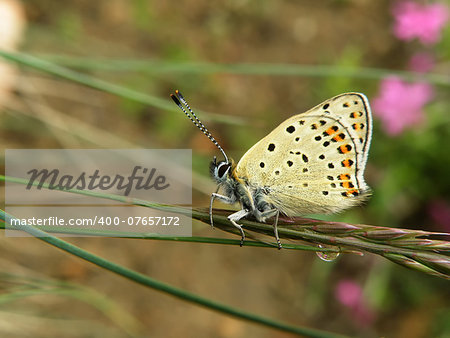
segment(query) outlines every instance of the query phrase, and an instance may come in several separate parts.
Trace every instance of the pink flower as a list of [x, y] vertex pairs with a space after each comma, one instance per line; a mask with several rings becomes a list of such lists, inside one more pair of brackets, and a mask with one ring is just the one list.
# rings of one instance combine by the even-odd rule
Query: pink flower
[[362, 290], [360, 286], [352, 281], [348, 280], [343, 280], [338, 283], [335, 290], [335, 296], [338, 301], [342, 304], [348, 307], [353, 307], [360, 303], [362, 295]]
[[343, 305], [349, 308], [351, 312], [354, 319], [362, 326], [369, 326], [374, 320], [375, 316], [371, 309], [367, 307], [365, 303], [363, 298], [363, 294], [362, 290], [360, 286], [354, 282], [350, 280], [341, 280], [337, 285], [335, 291], [335, 298]]
[[393, 14], [395, 18], [394, 31], [394, 35], [401, 40], [411, 40], [417, 37], [424, 45], [430, 45], [436, 43], [440, 38], [440, 34], [446, 23], [449, 17], [449, 14], [447, 6], [437, 3], [434, 4], [422, 5], [412, 1], [401, 1], [403, 2], [396, 3], [393, 8]]
[[433, 95], [433, 89], [431, 85], [426, 83], [407, 83], [397, 77], [393, 76], [382, 80], [378, 96], [373, 101], [374, 114], [380, 118], [387, 133], [391, 135], [395, 135], [399, 134], [406, 128], [410, 126], [419, 125], [424, 119], [424, 114], [423, 109], [424, 105], [430, 101]]
[[429, 53], [424, 52], [421, 52], [414, 54], [411, 58], [409, 62], [408, 68], [412, 70], [413, 71], [424, 73], [429, 72], [434, 66], [435, 61], [433, 55]]

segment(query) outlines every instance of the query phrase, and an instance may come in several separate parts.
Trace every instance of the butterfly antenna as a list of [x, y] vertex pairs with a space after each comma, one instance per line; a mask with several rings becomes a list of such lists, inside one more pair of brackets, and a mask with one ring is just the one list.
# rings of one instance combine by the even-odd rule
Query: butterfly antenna
[[[191, 108], [180, 92], [176, 89], [175, 94], [170, 95], [172, 99], [191, 121], [198, 128], [207, 136], [210, 141], [214, 143], [216, 147], [220, 150], [223, 155], [225, 159], [226, 163], [229, 163], [228, 158], [226, 154], [223, 149], [206, 127], [196, 115]], [[187, 109], [186, 111], [185, 106]]]

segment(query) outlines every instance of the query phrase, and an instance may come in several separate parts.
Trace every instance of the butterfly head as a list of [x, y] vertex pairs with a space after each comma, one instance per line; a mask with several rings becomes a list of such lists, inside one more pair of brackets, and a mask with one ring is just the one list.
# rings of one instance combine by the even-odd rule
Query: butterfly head
[[210, 172], [213, 179], [219, 184], [226, 182], [231, 176], [233, 170], [235, 165], [233, 160], [228, 160], [220, 161], [218, 162], [216, 157], [214, 155], [213, 161], [211, 161], [210, 166]]

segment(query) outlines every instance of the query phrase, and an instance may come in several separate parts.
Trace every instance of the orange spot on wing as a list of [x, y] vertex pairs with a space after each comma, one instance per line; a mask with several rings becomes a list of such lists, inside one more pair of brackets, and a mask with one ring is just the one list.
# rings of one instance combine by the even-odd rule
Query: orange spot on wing
[[347, 160], [342, 161], [342, 165], [345, 167], [350, 168], [352, 166], [353, 162], [353, 161], [349, 159], [345, 159]]
[[339, 152], [344, 153], [344, 154], [350, 152], [352, 148], [351, 147], [349, 144], [344, 144], [346, 145], [342, 145], [338, 148], [339, 150]]
[[349, 181], [344, 181], [346, 182], [342, 182], [341, 185], [343, 187], [347, 189], [355, 188], [354, 187], [354, 185]]
[[353, 112], [351, 113], [350, 114], [350, 118], [354, 118], [361, 117], [363, 115], [362, 112]]
[[329, 128], [324, 132], [329, 135], [330, 135], [336, 132], [331, 126], [330, 128]]
[[351, 189], [353, 190], [348, 190], [347, 193], [347, 195], [351, 195], [355, 196], [359, 195], [359, 190], [355, 189]]
[[341, 141], [344, 139], [340, 136], [342, 135], [338, 135], [334, 137], [333, 136], [333, 140], [337, 142], [337, 141]]
[[362, 123], [354, 123], [352, 126], [353, 129], [359, 131], [357, 130], [362, 130], [364, 128], [364, 124]]

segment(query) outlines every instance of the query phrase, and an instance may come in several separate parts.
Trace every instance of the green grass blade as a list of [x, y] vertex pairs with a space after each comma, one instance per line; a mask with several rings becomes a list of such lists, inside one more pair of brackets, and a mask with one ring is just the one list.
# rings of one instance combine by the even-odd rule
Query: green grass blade
[[[42, 230], [54, 233], [88, 236], [96, 236], [148, 239], [187, 242], [191, 242], [211, 244], [236, 245], [240, 245], [240, 240], [231, 239], [200, 237], [189, 237], [163, 236], [152, 233], [138, 233], [116, 232], [108, 230], [90, 230], [84, 229], [78, 232], [76, 229], [46, 228], [41, 227]], [[202, 208], [194, 208], [194, 209], [171, 205], [162, 204], [128, 197], [85, 190], [70, 189], [65, 192], [78, 194], [117, 201], [127, 204], [137, 205], [163, 211], [186, 215], [192, 215], [192, 218], [209, 224], [209, 214], [207, 210]], [[286, 244], [283, 248], [308, 251], [333, 252], [346, 252], [335, 248], [320, 249], [315, 245]], [[217, 223], [217, 227], [225, 231], [236, 233], [234, 227], [230, 227], [225, 215], [229, 211], [217, 210], [215, 217]], [[25, 179], [0, 175], [0, 181], [27, 185], [29, 182]], [[246, 246], [274, 248], [275, 244], [248, 240], [243, 244]], [[255, 223], [267, 231], [272, 233], [271, 226], [265, 224]], [[42, 188], [48, 188], [49, 184], [43, 183]], [[0, 224], [0, 229], [6, 229], [5, 224]], [[36, 186], [40, 184], [37, 182], [32, 183]]]
[[164, 73], [182, 73], [197, 74], [226, 73], [248, 75], [291, 76], [322, 77], [340, 77], [377, 80], [394, 75], [406, 80], [410, 80], [419, 79], [437, 85], [446, 86], [450, 86], [450, 78], [446, 75], [434, 73], [419, 73], [408, 71], [404, 71], [374, 68], [355, 67], [347, 67], [328, 65], [315, 65], [264, 63], [242, 63], [224, 64], [204, 62], [176, 62], [153, 60], [125, 59], [103, 59], [81, 58], [71, 57], [59, 55], [44, 55], [43, 58], [67, 67], [73, 67], [82, 70], [96, 70], [137, 72], [153, 74]]
[[[90, 262], [96, 265], [135, 282], [159, 291], [166, 293], [183, 300], [188, 301], [237, 318], [246, 320], [283, 331], [311, 337], [340, 337], [339, 335], [318, 330], [294, 326], [250, 313], [199, 296], [195, 294], [159, 281], [143, 274], [127, 268], [89, 252], [29, 225], [24, 224], [16, 227], [18, 230], [22, 230], [33, 236], [49, 244], [80, 258]], [[11, 220], [15, 218], [0, 209], [0, 219], [11, 225]]]
[[[58, 77], [74, 82], [105, 92], [157, 108], [162, 110], [171, 111], [179, 113], [178, 108], [173, 103], [167, 95], [167, 99], [163, 99], [150, 95], [146, 94], [118, 85], [77, 72], [57, 65], [48, 61], [23, 53], [12, 53], [0, 50], [0, 57], [18, 64], [33, 68]], [[198, 112], [202, 114], [204, 121], [213, 120], [234, 125], [242, 125], [244, 121], [242, 118], [209, 113], [202, 111]]]
[[91, 306], [99, 311], [113, 323], [124, 331], [131, 337], [136, 337], [141, 335], [145, 330], [141, 323], [137, 319], [132, 316], [115, 302], [94, 290], [72, 283], [15, 275], [5, 273], [1, 273], [0, 276], [1, 281], [20, 286], [8, 287], [2, 287], [3, 292], [0, 296], [0, 305], [6, 308], [9, 303], [26, 298], [45, 294], [59, 296], [76, 299]]

